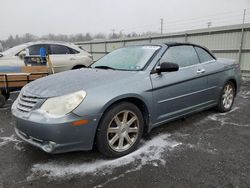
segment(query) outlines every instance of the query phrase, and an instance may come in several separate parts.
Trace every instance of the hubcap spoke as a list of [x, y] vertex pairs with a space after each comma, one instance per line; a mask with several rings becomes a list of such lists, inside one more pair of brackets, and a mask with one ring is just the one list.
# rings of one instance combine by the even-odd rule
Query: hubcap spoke
[[229, 96], [230, 100], [231, 99], [233, 98], [233, 94], [231, 93]]
[[127, 123], [128, 113], [128, 111], [125, 111], [123, 115], [123, 120], [122, 121], [123, 123]]
[[126, 134], [125, 138], [129, 144], [132, 144], [133, 142], [131, 138], [130, 138], [128, 134]]
[[224, 107], [226, 104], [226, 98], [224, 98], [222, 104], [223, 102]]
[[119, 135], [117, 134], [109, 141], [110, 145], [112, 145], [113, 146], [115, 142], [119, 139]]
[[134, 117], [131, 118], [127, 123], [127, 125], [128, 127], [132, 125], [137, 119], [138, 118], [134, 116]]
[[134, 128], [129, 128], [128, 131], [128, 133], [137, 133], [138, 132], [138, 128], [136, 127], [132, 127]]
[[115, 122], [118, 127], [121, 126], [121, 122], [119, 118], [117, 117], [119, 116], [115, 116], [114, 121], [115, 119]]
[[121, 136], [119, 139], [119, 141], [118, 148], [121, 149], [122, 149], [124, 141], [124, 136]]
[[109, 133], [118, 133], [119, 132], [119, 128], [117, 127], [110, 127], [108, 130]]

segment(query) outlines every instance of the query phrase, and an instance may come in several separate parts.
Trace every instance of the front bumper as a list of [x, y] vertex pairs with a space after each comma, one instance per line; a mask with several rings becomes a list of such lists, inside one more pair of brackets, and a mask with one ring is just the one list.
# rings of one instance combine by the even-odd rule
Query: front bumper
[[[40, 114], [37, 112], [32, 112], [27, 116], [23, 117], [21, 112], [14, 108], [12, 108], [12, 113], [16, 120], [15, 131], [18, 137], [32, 145], [37, 147], [48, 153], [61, 153], [73, 151], [86, 150], [91, 150], [93, 146], [95, 135], [99, 117], [95, 115], [91, 116], [84, 116], [80, 117], [72, 113], [65, 116], [59, 118], [49, 117], [44, 116], [44, 114]], [[83, 119], [87, 119], [90, 123], [76, 126], [73, 126], [73, 122]]]

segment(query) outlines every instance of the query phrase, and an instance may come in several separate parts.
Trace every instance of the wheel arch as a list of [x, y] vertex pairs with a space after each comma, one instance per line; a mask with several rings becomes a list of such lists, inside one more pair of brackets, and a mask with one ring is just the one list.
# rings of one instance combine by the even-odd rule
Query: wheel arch
[[102, 114], [98, 124], [98, 128], [102, 118], [107, 111], [115, 105], [124, 102], [129, 102], [133, 104], [138, 107], [141, 112], [143, 116], [144, 122], [144, 134], [148, 133], [150, 129], [149, 124], [150, 126], [150, 112], [146, 103], [141, 97], [137, 96], [124, 96], [117, 98], [111, 101], [105, 105], [104, 106], [102, 110]]
[[234, 84], [236, 93], [237, 93], [238, 89], [237, 83], [235, 79], [229, 79], [228, 81], [233, 83]]
[[73, 70], [83, 68], [87, 67], [86, 66], [82, 64], [77, 64], [73, 66], [72, 69]]
[[228, 79], [227, 79], [225, 83], [224, 82], [224, 86], [227, 82], [232, 82], [234, 84], [235, 88], [235, 92], [237, 93], [238, 92], [238, 88], [236, 79], [234, 78], [230, 78]]

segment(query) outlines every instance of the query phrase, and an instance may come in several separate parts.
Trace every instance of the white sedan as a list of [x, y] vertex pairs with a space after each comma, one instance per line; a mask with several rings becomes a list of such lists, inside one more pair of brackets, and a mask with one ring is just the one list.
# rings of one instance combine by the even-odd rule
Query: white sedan
[[31, 56], [29, 57], [36, 56], [40, 56], [40, 48], [45, 48], [50, 57], [55, 72], [60, 72], [68, 70], [81, 68], [86, 67], [93, 63], [93, 59], [92, 55], [75, 45], [71, 43], [57, 42], [31, 42], [20, 45], [16, 46], [5, 51], [0, 53], [0, 68], [1, 72], [14, 72], [16, 68], [25, 66], [24, 57]]

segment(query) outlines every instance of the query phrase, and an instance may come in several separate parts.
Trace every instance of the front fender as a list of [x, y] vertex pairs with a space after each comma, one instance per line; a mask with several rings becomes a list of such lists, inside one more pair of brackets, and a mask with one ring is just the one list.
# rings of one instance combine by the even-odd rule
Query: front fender
[[109, 101], [105, 104], [101, 110], [101, 114], [102, 114], [112, 105], [118, 102], [119, 101], [125, 101], [127, 99], [136, 99], [142, 101], [146, 106], [148, 110], [150, 110], [150, 108], [148, 108], [151, 105], [149, 104], [150, 102], [145, 99], [140, 95], [133, 93], [129, 93], [131, 94], [126, 94], [118, 96]]

